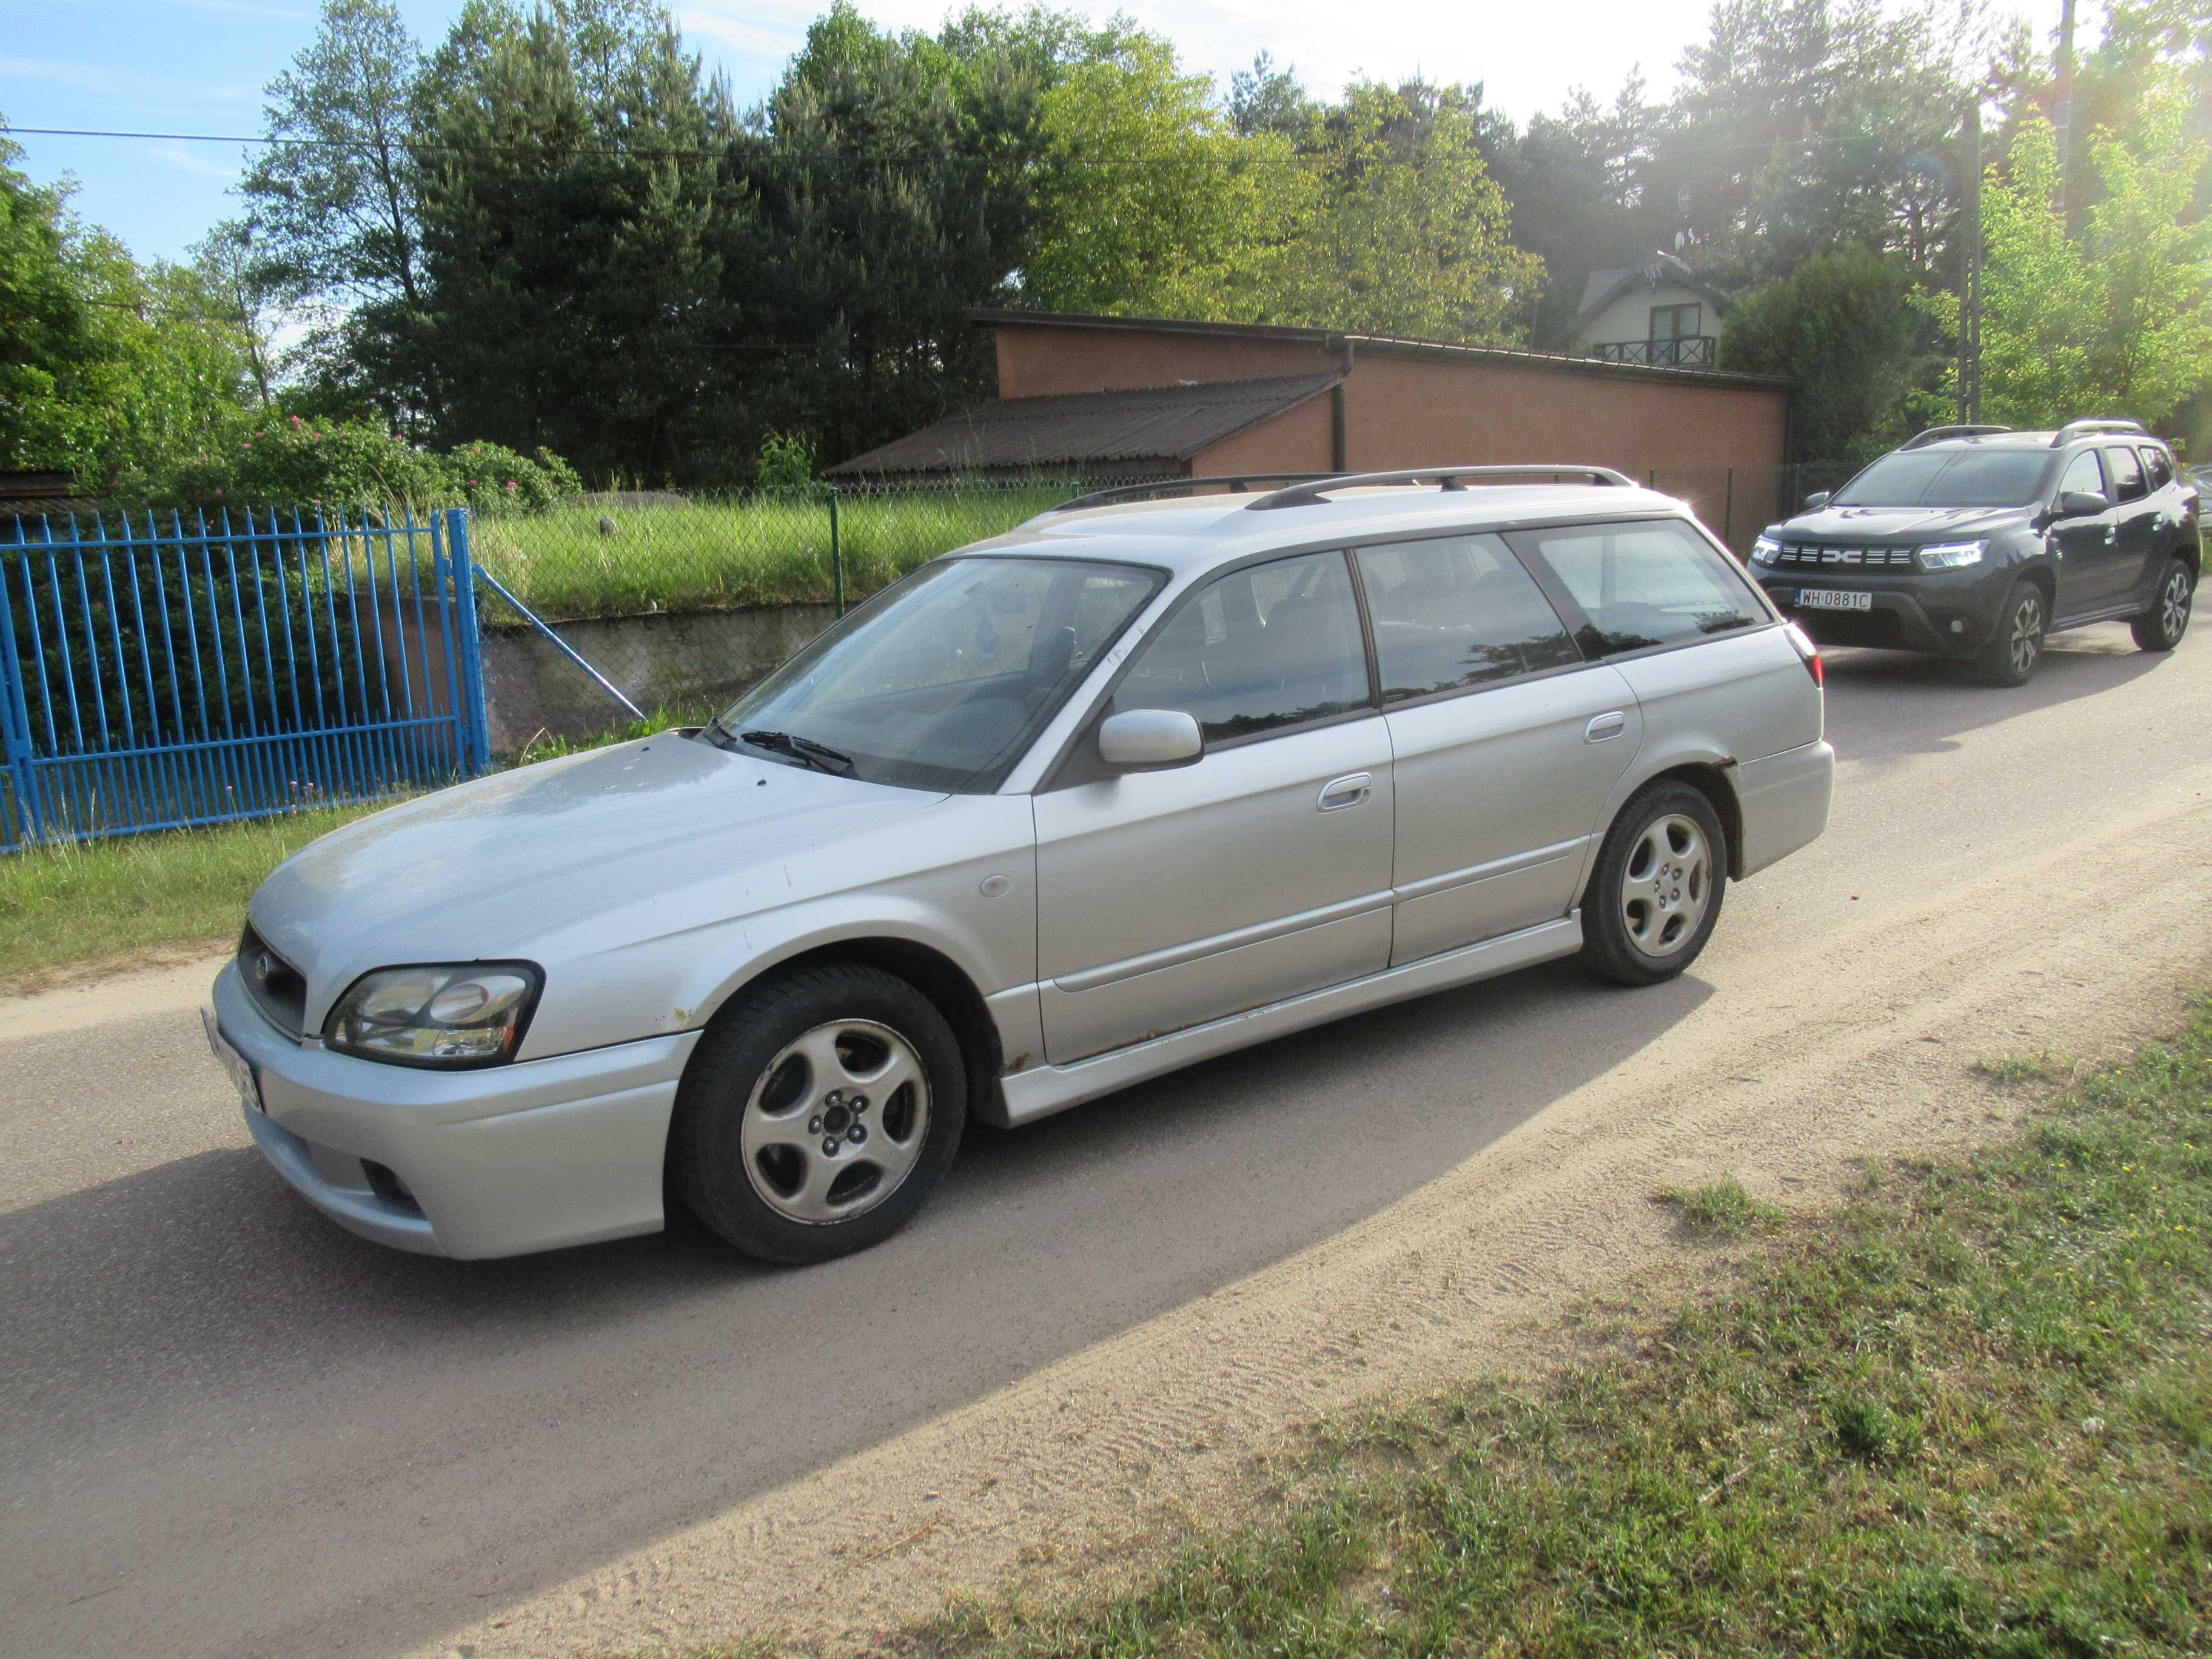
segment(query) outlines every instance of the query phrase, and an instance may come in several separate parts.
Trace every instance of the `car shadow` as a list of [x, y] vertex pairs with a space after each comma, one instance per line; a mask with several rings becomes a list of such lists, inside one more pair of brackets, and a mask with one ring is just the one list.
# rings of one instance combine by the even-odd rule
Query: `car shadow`
[[[979, 1398], [1009, 1382], [1328, 1237], [1430, 1181], [1652, 1042], [1711, 994], [1691, 975], [1638, 994], [1600, 987], [1561, 963], [1356, 1017], [1212, 1061], [1014, 1133], [975, 1129], [945, 1188], [912, 1227], [879, 1249], [801, 1272], [760, 1267], [687, 1225], [650, 1237], [503, 1261], [460, 1263], [400, 1254], [355, 1239], [308, 1210], [247, 1147], [205, 1151], [0, 1216], [0, 1343], [13, 1381], [0, 1398], [0, 1471], [16, 1482], [160, 1481], [116, 1465], [120, 1443], [149, 1470], [173, 1454], [226, 1465], [227, 1556], [285, 1547], [282, 1527], [325, 1486], [357, 1478], [360, 1446], [407, 1475], [404, 1497], [348, 1506], [318, 1564], [337, 1580], [331, 1603], [380, 1605], [373, 1633], [336, 1623], [290, 1629], [287, 1640], [329, 1652], [394, 1650], [467, 1621], [492, 1598], [517, 1599]], [[86, 1617], [141, 1618], [149, 1611], [121, 1595], [87, 1604]], [[496, 1557], [489, 1587], [448, 1569]], [[147, 1501], [109, 1493], [102, 1514]]]

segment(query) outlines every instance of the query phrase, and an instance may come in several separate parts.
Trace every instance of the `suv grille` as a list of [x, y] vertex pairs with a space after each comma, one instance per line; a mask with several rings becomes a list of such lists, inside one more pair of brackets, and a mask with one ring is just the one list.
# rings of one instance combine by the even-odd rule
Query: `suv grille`
[[303, 975], [268, 947], [249, 922], [241, 933], [236, 960], [245, 987], [263, 1013], [282, 1029], [295, 1037], [302, 1036], [307, 986]]
[[1917, 568], [1914, 547], [1856, 547], [1796, 543], [1784, 545], [1774, 561], [1776, 566], [1802, 568], [1817, 566], [1830, 568]]

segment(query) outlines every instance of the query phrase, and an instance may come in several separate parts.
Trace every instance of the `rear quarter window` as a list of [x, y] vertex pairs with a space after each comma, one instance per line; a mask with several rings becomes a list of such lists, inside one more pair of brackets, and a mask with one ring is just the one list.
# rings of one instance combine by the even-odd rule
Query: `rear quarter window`
[[2141, 451], [2148, 472], [2151, 489], [2161, 489], [2173, 481], [2174, 469], [2169, 458], [2163, 449], [2147, 447]]
[[1589, 621], [1579, 641], [1595, 654], [1613, 654], [1692, 641], [1763, 624], [1771, 619], [1736, 566], [1689, 526], [1674, 520], [1547, 527], [1514, 532], [1509, 538], [1521, 555], [1548, 569]]

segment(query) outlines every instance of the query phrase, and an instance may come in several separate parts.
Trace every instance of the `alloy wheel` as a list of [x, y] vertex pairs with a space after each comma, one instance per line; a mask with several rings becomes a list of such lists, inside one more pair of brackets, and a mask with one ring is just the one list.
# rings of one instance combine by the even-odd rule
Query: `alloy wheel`
[[1693, 819], [1680, 814], [1668, 814], [1654, 820], [1641, 832], [1624, 864], [1619, 901], [1628, 938], [1640, 953], [1653, 958], [1666, 958], [1680, 951], [1695, 938], [1711, 898], [1712, 858], [1705, 832]]
[[2044, 629], [2044, 612], [2039, 595], [2032, 591], [2022, 597], [2014, 613], [2008, 641], [2008, 651], [2014, 671], [2018, 676], [2026, 677], [2033, 669], [2039, 654]]
[[815, 1026], [781, 1049], [757, 1079], [746, 1104], [740, 1136], [745, 1172], [756, 1194], [776, 1212], [795, 1222], [818, 1224], [846, 1221], [871, 1211], [890, 1196], [913, 1169], [927, 1137], [931, 1104], [927, 1072], [913, 1045], [891, 1028], [873, 1021], [846, 1018]]
[[2168, 576], [2160, 597], [2160, 620], [2167, 639], [2178, 640], [2185, 630], [2189, 622], [2194, 588], [2186, 569], [2178, 563]]

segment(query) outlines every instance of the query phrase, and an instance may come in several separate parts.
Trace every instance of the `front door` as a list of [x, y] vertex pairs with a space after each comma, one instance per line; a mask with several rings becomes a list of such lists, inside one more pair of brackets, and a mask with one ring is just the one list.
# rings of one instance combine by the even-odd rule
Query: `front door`
[[1048, 1059], [1057, 1065], [1380, 970], [1389, 959], [1393, 802], [1390, 738], [1373, 703], [1346, 557], [1330, 551], [1234, 571], [1187, 599], [1138, 657], [1103, 714], [1144, 708], [1181, 708], [1199, 719], [1208, 749], [1194, 765], [1157, 772], [1103, 773], [1092, 727], [1060, 777], [1036, 796], [1040, 979]]
[[2108, 504], [2103, 512], [2059, 518], [2047, 532], [2056, 554], [2057, 589], [2054, 620], [2093, 611], [2106, 602], [2115, 586], [2118, 513], [2098, 451], [2084, 450], [2069, 464], [2060, 483], [2060, 500], [2069, 491], [2101, 495]]

